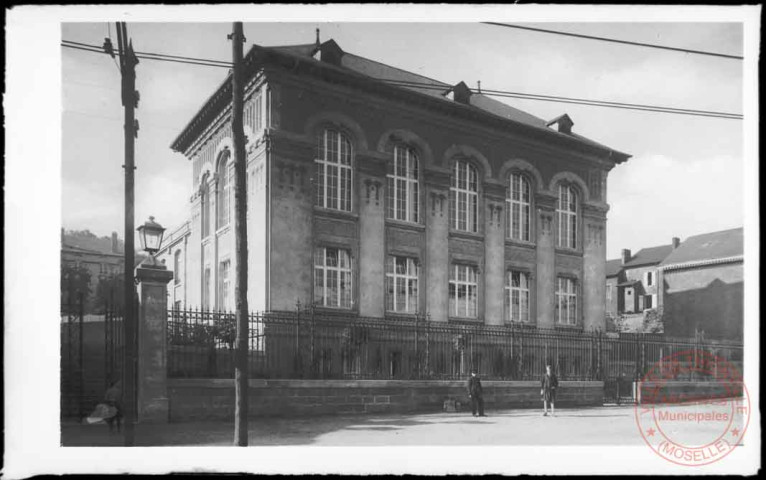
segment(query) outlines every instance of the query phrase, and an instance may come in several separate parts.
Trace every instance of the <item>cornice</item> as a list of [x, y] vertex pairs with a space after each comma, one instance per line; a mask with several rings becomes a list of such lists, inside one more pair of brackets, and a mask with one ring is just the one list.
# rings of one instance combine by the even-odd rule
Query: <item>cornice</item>
[[657, 267], [662, 272], [684, 269], [686, 269], [731, 263], [743, 262], [745, 256], [741, 255], [712, 259], [692, 261], [666, 265]]

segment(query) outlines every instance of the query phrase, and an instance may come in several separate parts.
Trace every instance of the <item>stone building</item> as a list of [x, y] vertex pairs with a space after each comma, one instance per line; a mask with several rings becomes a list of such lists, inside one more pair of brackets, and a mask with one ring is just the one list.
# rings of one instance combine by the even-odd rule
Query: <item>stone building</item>
[[640, 313], [648, 309], [656, 308], [658, 304], [658, 268], [661, 262], [676, 248], [680, 245], [680, 238], [673, 237], [670, 245], [666, 245], [644, 248], [633, 254], [630, 249], [623, 249], [619, 259], [607, 260], [606, 265], [606, 291], [607, 313], [609, 315]]
[[743, 341], [744, 313], [743, 228], [738, 228], [692, 236], [666, 257], [659, 266], [659, 283], [661, 287], [658, 305], [662, 308], [665, 333], [671, 336], [684, 337], [704, 333], [706, 337]]
[[99, 237], [88, 231], [65, 231], [62, 227], [61, 232], [61, 264], [62, 270], [87, 270], [89, 274], [87, 285], [68, 279], [62, 278], [62, 303], [68, 303], [76, 301], [76, 295], [82, 290], [87, 291], [87, 298], [84, 298], [86, 312], [90, 313], [95, 307], [103, 307], [103, 305], [96, 305], [96, 295], [99, 282], [124, 274], [124, 243], [118, 236], [116, 232], [112, 232], [111, 237]]
[[[249, 272], [248, 302], [251, 310], [294, 310], [297, 301], [330, 311], [375, 318], [429, 314], [432, 321], [498, 324], [517, 322], [544, 328], [603, 329], [605, 314], [605, 240], [607, 177], [610, 170], [630, 156], [573, 133], [573, 121], [567, 114], [547, 122], [468, 88], [463, 82], [453, 86], [345, 52], [332, 40], [322, 43], [282, 47], [253, 46], [246, 56], [245, 125], [246, 130]], [[177, 279], [169, 302], [179, 306], [232, 309], [235, 266], [230, 118], [231, 80], [228, 76], [173, 142], [172, 148], [192, 161], [191, 219], [172, 235], [160, 254]]]

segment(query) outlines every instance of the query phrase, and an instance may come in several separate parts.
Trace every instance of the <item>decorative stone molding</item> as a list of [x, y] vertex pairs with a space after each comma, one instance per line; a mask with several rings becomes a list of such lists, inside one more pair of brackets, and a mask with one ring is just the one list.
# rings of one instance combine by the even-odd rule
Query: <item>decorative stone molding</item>
[[551, 235], [553, 232], [553, 222], [554, 212], [539, 209], [540, 225], [540, 231], [542, 235]]
[[546, 190], [540, 172], [530, 163], [521, 159], [511, 159], [504, 162], [500, 170], [498, 178], [502, 182], [507, 183], [509, 174], [515, 171], [526, 175], [531, 181], [533, 191], [540, 192]]
[[434, 216], [438, 213], [440, 217], [444, 216], [445, 203], [446, 199], [446, 195], [442, 193], [438, 192], [430, 192], [431, 204], [431, 215]]
[[464, 159], [473, 160], [478, 163], [482, 174], [486, 180], [492, 179], [492, 171], [490, 163], [486, 157], [473, 147], [465, 145], [451, 145], [445, 152], [442, 158], [441, 165], [451, 170], [452, 166], [452, 162], [458, 159]]
[[598, 224], [588, 223], [586, 233], [586, 243], [592, 245], [599, 246], [603, 245], [604, 241], [604, 227], [602, 224]]
[[392, 154], [394, 144], [404, 144], [415, 148], [420, 158], [420, 163], [421, 169], [426, 165], [433, 165], [433, 153], [428, 143], [415, 133], [408, 130], [398, 129], [393, 129], [385, 132], [380, 138], [377, 144], [377, 151]]
[[314, 138], [318, 131], [325, 126], [339, 129], [350, 135], [353, 146], [357, 152], [363, 152], [369, 150], [365, 133], [359, 124], [349, 116], [339, 112], [321, 112], [314, 115], [308, 119], [304, 127], [304, 132], [312, 138]]
[[368, 178], [364, 180], [364, 184], [366, 188], [366, 203], [370, 205], [372, 194], [374, 191], [375, 205], [380, 205], [380, 190], [382, 186], [382, 182]]
[[490, 226], [495, 226], [500, 227], [502, 220], [503, 204], [501, 203], [487, 202], [488, 215], [487, 217]]
[[556, 174], [550, 180], [548, 189], [551, 194], [558, 195], [557, 184], [561, 182], [568, 182], [576, 185], [580, 190], [581, 200], [586, 201], [591, 198], [591, 195], [587, 185], [580, 176], [568, 171], [564, 171]]

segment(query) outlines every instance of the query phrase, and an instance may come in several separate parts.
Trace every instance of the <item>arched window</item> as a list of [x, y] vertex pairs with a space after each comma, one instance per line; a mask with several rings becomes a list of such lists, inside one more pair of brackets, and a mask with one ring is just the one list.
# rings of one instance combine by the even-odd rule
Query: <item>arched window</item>
[[316, 174], [316, 191], [317, 205], [321, 207], [345, 211], [352, 211], [352, 158], [353, 154], [351, 142], [347, 136], [338, 130], [326, 129], [317, 137]]
[[227, 148], [221, 155], [218, 166], [218, 185], [216, 203], [217, 201], [217, 228], [221, 228], [229, 224], [230, 200], [230, 180], [229, 163], [230, 153]]
[[201, 234], [203, 239], [209, 236], [210, 232], [210, 198], [207, 174], [203, 179], [203, 183], [201, 193]]
[[517, 172], [509, 174], [509, 182], [506, 197], [507, 216], [506, 229], [506, 235], [509, 239], [524, 241], [531, 241], [530, 215], [531, 211], [531, 189], [529, 180], [522, 174]]
[[387, 193], [387, 217], [392, 219], [410, 222], [419, 222], [419, 159], [415, 150], [404, 145], [396, 145], [394, 149], [394, 158], [393, 167], [387, 177], [388, 181]]
[[181, 250], [176, 250], [174, 257], [174, 271], [173, 269], [174, 277], [174, 283], [177, 285], [181, 283], [181, 279], [182, 275], [181, 270]]
[[577, 226], [578, 204], [578, 195], [573, 185], [563, 183], [558, 186], [558, 199], [556, 212], [557, 216], [557, 246], [560, 247], [573, 249], [577, 248]]
[[478, 232], [478, 174], [477, 170], [470, 162], [463, 160], [459, 160], [454, 163], [451, 179], [450, 198], [451, 222], [451, 227], [456, 230], [471, 232]]

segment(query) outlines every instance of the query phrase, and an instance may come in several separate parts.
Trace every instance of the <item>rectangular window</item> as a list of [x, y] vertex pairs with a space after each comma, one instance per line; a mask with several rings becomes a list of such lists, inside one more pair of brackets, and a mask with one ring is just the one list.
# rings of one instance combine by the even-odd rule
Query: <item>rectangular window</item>
[[476, 266], [455, 264], [450, 267], [449, 294], [449, 314], [456, 317], [475, 318], [478, 316], [478, 294], [477, 271]]
[[352, 277], [351, 256], [349, 251], [344, 249], [324, 247], [315, 248], [314, 261], [314, 304], [321, 306], [340, 308], [352, 308]]
[[260, 93], [256, 96], [254, 104], [255, 104], [254, 111], [255, 109], [254, 133], [257, 137], [260, 133], [263, 128], [263, 107], [262, 96]]
[[407, 257], [397, 256], [388, 256], [386, 264], [386, 310], [391, 312], [404, 313], [416, 313], [418, 310], [418, 289], [419, 267], [416, 259]]
[[607, 305], [611, 304], [612, 298], [612, 285], [606, 285], [606, 299]]
[[530, 296], [529, 283], [529, 274], [526, 272], [512, 270], [506, 273], [505, 286], [505, 315], [506, 321], [517, 322], [529, 322], [529, 302]]
[[218, 309], [225, 309], [230, 308], [229, 295], [230, 297], [230, 281], [229, 277], [231, 260], [225, 260], [220, 263], [219, 268], [219, 302]]
[[558, 323], [568, 325], [577, 325], [577, 284], [576, 279], [564, 277], [557, 277], [556, 305], [556, 318]]
[[654, 273], [650, 271], [645, 273], [645, 282], [646, 286], [652, 286], [654, 282], [653, 274]]

